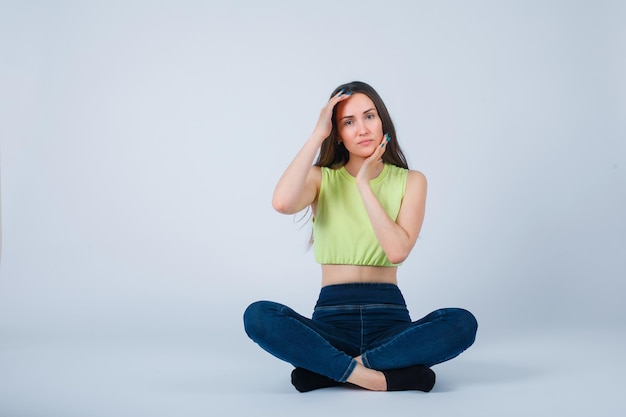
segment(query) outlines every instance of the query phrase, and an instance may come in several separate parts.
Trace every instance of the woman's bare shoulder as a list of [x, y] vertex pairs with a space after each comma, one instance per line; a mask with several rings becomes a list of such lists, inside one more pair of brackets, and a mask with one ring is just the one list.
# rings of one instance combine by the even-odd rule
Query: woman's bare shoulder
[[425, 187], [427, 185], [427, 181], [426, 177], [421, 171], [415, 170], [409, 170], [408, 172], [407, 181], [412, 183], [417, 186]]
[[318, 166], [313, 165], [310, 170], [309, 173], [308, 180], [313, 182], [319, 190], [319, 185], [321, 184], [322, 174], [322, 168]]

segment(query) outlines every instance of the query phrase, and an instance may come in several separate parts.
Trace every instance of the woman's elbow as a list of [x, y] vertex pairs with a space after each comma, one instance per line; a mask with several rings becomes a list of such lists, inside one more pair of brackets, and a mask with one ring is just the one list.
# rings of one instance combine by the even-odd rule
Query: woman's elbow
[[403, 251], [398, 251], [396, 252], [387, 254], [387, 256], [390, 262], [394, 264], [400, 264], [402, 263], [408, 258], [409, 252]]
[[272, 207], [278, 212], [282, 214], [294, 214], [298, 211], [294, 211], [292, 206], [288, 202], [283, 199], [277, 198], [278, 197], [273, 197], [272, 202]]
[[283, 201], [279, 200], [280, 199], [273, 198], [272, 201], [272, 206], [274, 210], [282, 214], [288, 214], [286, 206]]

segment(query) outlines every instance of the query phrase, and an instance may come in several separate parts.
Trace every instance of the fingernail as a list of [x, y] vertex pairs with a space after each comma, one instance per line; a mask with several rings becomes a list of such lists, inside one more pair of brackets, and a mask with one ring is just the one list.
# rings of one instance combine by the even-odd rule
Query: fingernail
[[352, 92], [349, 92], [345, 93], [346, 96], [348, 96], [352, 94]]
[[392, 139], [390, 137], [386, 132], [385, 137], [386, 135], [386, 141], [388, 142]]

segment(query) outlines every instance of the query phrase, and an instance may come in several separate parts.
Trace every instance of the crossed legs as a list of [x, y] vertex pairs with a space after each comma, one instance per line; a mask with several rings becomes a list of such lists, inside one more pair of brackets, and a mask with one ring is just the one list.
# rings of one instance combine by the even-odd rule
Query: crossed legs
[[417, 322], [411, 323], [387, 342], [370, 351], [365, 352], [366, 359], [360, 355], [350, 356], [347, 352], [355, 352], [354, 346], [350, 346], [338, 333], [334, 326], [305, 318], [284, 305], [263, 301], [251, 304], [244, 315], [245, 329], [249, 336], [264, 349], [275, 356], [291, 363], [296, 367], [292, 374], [292, 383], [301, 392], [348, 383], [373, 391], [412, 390], [431, 391], [435, 381], [435, 374], [428, 366], [447, 360], [459, 354], [473, 343], [476, 331], [476, 321], [470, 313], [460, 309], [444, 309], [434, 312]]

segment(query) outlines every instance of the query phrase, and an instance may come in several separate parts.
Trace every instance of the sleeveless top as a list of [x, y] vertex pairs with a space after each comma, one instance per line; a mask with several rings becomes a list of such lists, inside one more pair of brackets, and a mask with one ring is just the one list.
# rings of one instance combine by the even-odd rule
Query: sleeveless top
[[[379, 266], [397, 266], [389, 261], [377, 239], [357, 187], [355, 178], [343, 167], [336, 169], [321, 167], [322, 177], [318, 198], [316, 211], [313, 221], [314, 252], [316, 261], [321, 264], [337, 264]], [[405, 192], [408, 170], [385, 163], [382, 172], [370, 182], [372, 190], [391, 219], [396, 221]]]

